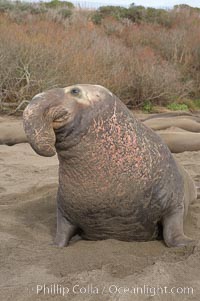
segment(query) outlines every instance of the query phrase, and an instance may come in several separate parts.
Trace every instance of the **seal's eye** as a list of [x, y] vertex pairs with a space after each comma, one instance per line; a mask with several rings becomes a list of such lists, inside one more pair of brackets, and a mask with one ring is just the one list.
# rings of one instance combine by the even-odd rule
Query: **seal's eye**
[[81, 92], [79, 88], [73, 88], [70, 92], [72, 93], [70, 94], [77, 95], [81, 93], [79, 92]]

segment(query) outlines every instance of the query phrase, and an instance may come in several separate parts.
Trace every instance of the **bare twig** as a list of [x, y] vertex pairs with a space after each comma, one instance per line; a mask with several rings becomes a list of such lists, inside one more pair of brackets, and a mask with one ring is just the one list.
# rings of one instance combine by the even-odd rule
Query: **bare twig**
[[16, 103], [10, 102], [12, 103], [8, 102], [0, 102], [1, 104], [2, 109], [4, 107], [12, 108], [16, 108], [17, 105], [18, 107], [18, 103]]
[[14, 114], [20, 110], [24, 104], [28, 104], [30, 102], [26, 100], [23, 100], [17, 107], [15, 110], [10, 113], [9, 114], [9, 115], [13, 115]]

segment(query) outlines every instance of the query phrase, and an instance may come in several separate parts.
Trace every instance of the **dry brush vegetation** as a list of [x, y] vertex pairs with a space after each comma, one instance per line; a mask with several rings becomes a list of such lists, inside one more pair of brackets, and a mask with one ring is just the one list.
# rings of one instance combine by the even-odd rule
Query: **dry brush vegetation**
[[127, 104], [131, 107], [142, 107], [147, 103], [165, 105], [177, 101], [186, 101], [200, 98], [200, 12], [186, 8], [172, 10], [166, 13], [167, 23], [159, 22], [153, 19], [134, 22], [126, 17], [117, 17], [111, 14], [106, 14], [99, 22], [95, 22], [95, 12], [72, 9], [49, 7], [30, 5], [24, 9], [20, 8], [16, 9], [0, 9], [0, 93], [1, 109], [20, 104], [30, 100], [36, 94], [47, 89], [66, 86], [76, 83], [87, 83], [104, 85], [115, 93]]

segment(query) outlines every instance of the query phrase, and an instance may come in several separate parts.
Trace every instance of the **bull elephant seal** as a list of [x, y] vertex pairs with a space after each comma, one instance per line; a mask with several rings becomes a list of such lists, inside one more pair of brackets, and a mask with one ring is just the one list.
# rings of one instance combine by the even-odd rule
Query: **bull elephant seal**
[[57, 88], [35, 96], [24, 112], [24, 127], [29, 141], [34, 150], [41, 156], [53, 156], [57, 152], [59, 163], [59, 185], [57, 197], [57, 225], [56, 244], [60, 246], [66, 246], [73, 235], [78, 231], [84, 239], [96, 240], [112, 238], [127, 241], [146, 241], [156, 239], [162, 223], [164, 240], [167, 246], [183, 246], [193, 241], [183, 234], [183, 225], [185, 205], [188, 201], [184, 194], [184, 181], [176, 163], [168, 148], [157, 134], [137, 120], [117, 97], [104, 87], [95, 85], [76, 85], [65, 88]]

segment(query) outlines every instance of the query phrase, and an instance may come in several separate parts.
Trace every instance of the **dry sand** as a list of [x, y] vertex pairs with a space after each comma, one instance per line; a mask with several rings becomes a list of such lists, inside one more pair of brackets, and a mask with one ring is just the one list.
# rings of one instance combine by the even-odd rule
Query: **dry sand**
[[[67, 300], [80, 301], [84, 300], [105, 301], [174, 300], [200, 300], [200, 195], [195, 203], [190, 205], [189, 212], [185, 226], [185, 233], [197, 240], [195, 245], [182, 248], [167, 248], [162, 241], [157, 241], [140, 243], [134, 242], [123, 242], [112, 240], [94, 242], [81, 240], [71, 243], [69, 247], [60, 249], [51, 244], [55, 233], [56, 221], [56, 204], [55, 200], [57, 185], [57, 157], [47, 158], [37, 156], [26, 142], [12, 146], [0, 145], [0, 238], [1, 242], [0, 253], [0, 300], [4, 301]], [[190, 173], [199, 187], [200, 185], [200, 151], [196, 152], [186, 152], [175, 155]], [[170, 293], [153, 296], [158, 287], [168, 291], [175, 286], [180, 292], [175, 294]], [[139, 287], [146, 290], [142, 295], [139, 288], [139, 294], [134, 294], [134, 290], [128, 292], [128, 288], [132, 289]], [[189, 294], [179, 293], [187, 287], [191, 288]], [[2, 135], [4, 122], [1, 118], [0, 127], [0, 132]], [[46, 284], [46, 289], [37, 294], [37, 290]], [[60, 295], [65, 286], [65, 296]], [[52, 288], [52, 293], [48, 295], [48, 289]], [[53, 285], [57, 285], [55, 295]], [[127, 288], [124, 292], [121, 287]], [[118, 288], [120, 292], [114, 292]]]

